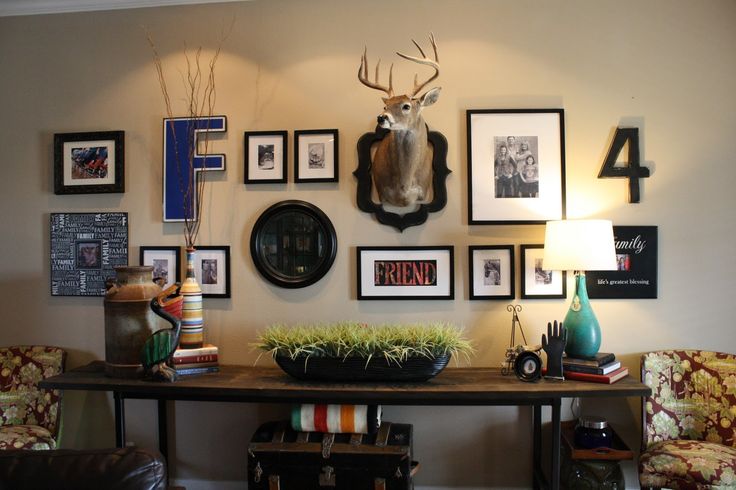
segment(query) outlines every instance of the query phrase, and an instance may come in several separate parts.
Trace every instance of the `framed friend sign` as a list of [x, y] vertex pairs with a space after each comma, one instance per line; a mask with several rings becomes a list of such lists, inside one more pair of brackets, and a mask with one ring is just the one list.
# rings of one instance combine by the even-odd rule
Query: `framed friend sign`
[[357, 288], [359, 300], [369, 300], [380, 299], [387, 300], [454, 299], [454, 275], [453, 256], [454, 250], [452, 246], [427, 246], [423, 247], [357, 247]]

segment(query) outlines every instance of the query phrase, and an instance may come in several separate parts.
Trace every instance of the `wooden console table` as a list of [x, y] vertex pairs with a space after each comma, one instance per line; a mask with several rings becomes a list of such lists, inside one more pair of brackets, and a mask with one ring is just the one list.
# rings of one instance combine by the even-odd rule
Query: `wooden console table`
[[[158, 430], [159, 450], [167, 457], [167, 400], [267, 403], [324, 403], [440, 406], [463, 406], [532, 405], [534, 488], [559, 489], [560, 469], [561, 399], [577, 397], [643, 397], [651, 394], [650, 388], [629, 376], [612, 385], [571, 381], [541, 381], [534, 383], [523, 383], [514, 376], [502, 376], [498, 368], [448, 368], [430, 381], [421, 383], [308, 383], [291, 378], [277, 368], [221, 365], [218, 373], [182, 378], [172, 384], [105, 377], [103, 361], [96, 361], [87, 365], [41, 381], [40, 386], [46, 389], [106, 391], [114, 392], [116, 444], [122, 447], [125, 443], [124, 399], [154, 399], [158, 401]], [[548, 482], [542, 469], [541, 446], [541, 408], [546, 405], [551, 407], [552, 439]]]

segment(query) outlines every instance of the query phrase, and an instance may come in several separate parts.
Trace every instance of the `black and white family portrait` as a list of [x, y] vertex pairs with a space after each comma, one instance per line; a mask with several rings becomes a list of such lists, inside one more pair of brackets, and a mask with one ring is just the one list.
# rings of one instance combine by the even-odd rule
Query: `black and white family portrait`
[[274, 169], [274, 144], [258, 144], [258, 168], [262, 170], [269, 170]]
[[484, 273], [483, 284], [486, 286], [496, 286], [500, 285], [501, 281], [501, 263], [500, 259], [484, 259], [483, 264], [484, 269]]
[[539, 192], [538, 136], [518, 136], [510, 135], [508, 136], [494, 136], [494, 189], [496, 198], [539, 198]]
[[217, 271], [217, 259], [202, 259], [201, 263], [202, 273], [202, 284], [218, 284]]

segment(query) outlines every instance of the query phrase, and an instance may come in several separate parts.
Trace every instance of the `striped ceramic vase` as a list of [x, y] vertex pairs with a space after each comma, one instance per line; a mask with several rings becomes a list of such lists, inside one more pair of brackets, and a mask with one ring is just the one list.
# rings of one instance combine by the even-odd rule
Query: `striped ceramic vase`
[[180, 344], [180, 348], [200, 348], [203, 344], [204, 336], [202, 292], [194, 273], [194, 260], [195, 248], [187, 248], [187, 267], [186, 278], [181, 287], [180, 292], [183, 296], [182, 321]]

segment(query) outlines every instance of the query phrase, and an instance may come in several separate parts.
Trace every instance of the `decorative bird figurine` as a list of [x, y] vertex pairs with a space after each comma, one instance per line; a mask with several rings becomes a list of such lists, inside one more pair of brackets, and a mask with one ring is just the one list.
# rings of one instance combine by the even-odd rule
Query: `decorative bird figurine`
[[144, 368], [144, 376], [154, 380], [171, 382], [176, 380], [176, 371], [168, 364], [178, 345], [181, 331], [181, 303], [184, 296], [178, 296], [167, 300], [168, 296], [176, 292], [181, 284], [177, 283], [164, 290], [151, 300], [150, 307], [154, 313], [171, 323], [171, 329], [161, 329], [153, 333], [146, 341], [141, 351], [141, 362]]

